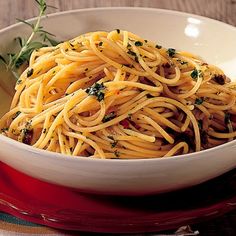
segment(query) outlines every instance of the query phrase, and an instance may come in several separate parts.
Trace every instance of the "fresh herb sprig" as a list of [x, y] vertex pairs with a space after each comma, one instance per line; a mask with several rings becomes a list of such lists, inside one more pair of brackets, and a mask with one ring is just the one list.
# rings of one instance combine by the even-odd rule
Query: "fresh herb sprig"
[[[32, 29], [32, 33], [30, 35], [26, 40], [18, 36], [15, 40], [19, 43], [20, 47], [21, 48], [19, 52], [15, 53], [8, 53], [6, 58], [0, 55], [0, 60], [4, 63], [8, 70], [10, 70], [17, 79], [18, 77], [17, 69], [23, 64], [29, 61], [30, 56], [34, 50], [35, 50], [48, 45], [44, 42], [48, 42], [53, 46], [57, 45], [58, 43], [57, 41], [51, 38], [51, 36], [55, 36], [54, 35], [44, 30], [42, 26], [40, 24], [42, 18], [45, 14], [48, 7], [55, 8], [52, 6], [47, 5], [46, 0], [35, 0], [38, 6], [39, 10], [39, 16], [38, 14], [37, 20], [35, 24], [27, 22], [27, 21], [19, 19], [17, 19], [18, 21], [23, 23], [27, 25]], [[34, 41], [34, 38], [37, 36], [42, 39], [42, 42], [38, 41]]]

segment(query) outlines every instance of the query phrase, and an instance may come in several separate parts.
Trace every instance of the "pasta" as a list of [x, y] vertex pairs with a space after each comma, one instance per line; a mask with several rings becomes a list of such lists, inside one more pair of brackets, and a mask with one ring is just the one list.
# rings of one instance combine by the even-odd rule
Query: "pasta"
[[38, 148], [69, 155], [99, 158], [117, 158], [126, 159], [166, 157], [198, 151], [219, 145], [234, 139], [236, 135], [236, 107], [235, 103], [236, 99], [235, 83], [231, 82], [218, 67], [208, 64], [196, 55], [171, 48], [167, 49], [127, 31], [115, 30], [109, 32], [93, 32], [84, 34], [69, 41], [64, 42], [55, 47], [44, 47], [33, 52], [30, 59], [28, 68], [22, 73], [15, 86], [16, 92], [9, 111], [0, 119], [0, 127], [3, 135]]

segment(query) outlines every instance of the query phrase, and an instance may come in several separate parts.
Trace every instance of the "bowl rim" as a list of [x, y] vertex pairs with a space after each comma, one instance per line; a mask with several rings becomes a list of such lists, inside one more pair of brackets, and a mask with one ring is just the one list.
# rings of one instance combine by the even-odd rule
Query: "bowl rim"
[[[236, 145], [236, 140], [231, 141], [212, 148], [207, 149], [196, 152], [186, 154], [176, 155], [169, 157], [156, 157], [150, 158], [128, 159], [112, 159], [92, 158], [88, 158], [80, 156], [75, 156], [59, 153], [54, 152], [30, 146], [12, 139], [0, 134], [0, 141], [5, 142], [10, 145], [13, 145], [17, 148], [40, 155], [51, 158], [70, 161], [83, 161], [90, 162], [90, 161], [99, 163], [108, 162], [112, 162], [116, 163], [119, 162], [127, 164], [128, 163], [158, 162], [163, 161], [175, 161], [190, 158], [199, 158], [199, 154], [206, 154], [209, 152], [213, 152], [223, 148], [227, 148], [229, 146]], [[236, 26], [214, 19], [208, 17], [190, 13], [180, 11], [165, 9], [158, 8], [140, 7], [120, 7], [110, 7], [86, 8], [70, 10], [53, 13], [47, 15], [42, 17], [42, 21], [44, 21], [48, 18], [55, 18], [60, 17], [66, 15], [87, 12], [108, 11], [112, 10], [119, 11], [146, 11], [163, 13], [169, 15], [186, 18], [190, 17], [194, 17], [201, 20], [203, 23], [208, 22], [215, 24], [217, 24], [236, 32]], [[13, 29], [25, 25], [21, 22], [19, 22], [0, 29], [0, 38], [3, 33]], [[34, 17], [26, 20], [28, 22], [34, 22], [38, 17]], [[37, 157], [33, 155], [35, 158]]]

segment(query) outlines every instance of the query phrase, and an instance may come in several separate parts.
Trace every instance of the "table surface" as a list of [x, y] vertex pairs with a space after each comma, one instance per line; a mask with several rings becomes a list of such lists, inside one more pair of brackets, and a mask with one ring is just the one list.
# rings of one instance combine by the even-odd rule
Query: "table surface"
[[[118, 6], [124, 6], [147, 7], [170, 9], [187, 12], [209, 17], [215, 19], [231, 24], [236, 26], [236, 0], [144, 0], [78, 0], [47, 0], [48, 4], [57, 7], [57, 9], [49, 9], [48, 13], [74, 9], [81, 8], [101, 7]], [[35, 8], [35, 0], [0, 0], [0, 29], [16, 22], [16, 18], [25, 19], [30, 18], [37, 15], [37, 8]]]
[[[146, 1], [138, 0], [49, 0], [46, 2], [50, 5], [57, 7], [57, 9], [49, 9], [47, 13], [50, 13], [80, 8], [102, 7], [119, 6], [124, 6], [147, 7], [159, 8], [175, 10], [187, 12], [209, 17], [236, 26], [236, 0], [144, 0]], [[27, 19], [38, 15], [35, 5], [35, 1], [31, 0], [0, 0], [0, 29], [12, 24], [16, 22], [16, 18], [23, 19]], [[227, 236], [236, 235], [236, 210], [216, 219], [196, 225], [192, 226], [195, 229], [199, 230], [201, 234], [199, 235], [208, 235], [206, 236], [216, 235]]]

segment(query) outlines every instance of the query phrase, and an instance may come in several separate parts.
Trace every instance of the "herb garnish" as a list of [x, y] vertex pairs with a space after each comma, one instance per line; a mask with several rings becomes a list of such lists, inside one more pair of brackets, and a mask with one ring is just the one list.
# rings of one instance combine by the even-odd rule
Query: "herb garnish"
[[96, 96], [98, 101], [99, 101], [103, 100], [105, 95], [104, 92], [101, 91], [104, 90], [106, 88], [103, 84], [103, 83], [100, 84], [96, 82], [97, 83], [93, 84], [94, 85], [90, 87], [85, 90], [86, 93], [93, 96]]
[[188, 64], [188, 62], [187, 61], [183, 61], [179, 59], [177, 61], [182, 65]]
[[103, 120], [101, 121], [104, 123], [109, 121], [115, 118], [116, 116], [115, 112], [112, 112], [104, 116]]
[[127, 53], [131, 55], [132, 56], [134, 56], [135, 61], [138, 62], [138, 57], [136, 53], [130, 50], [129, 49]]
[[203, 121], [202, 120], [198, 120], [198, 126], [201, 131], [203, 127]]
[[29, 76], [33, 75], [34, 70], [32, 68], [28, 70], [27, 73], [27, 77], [31, 77]]
[[226, 125], [231, 123], [231, 117], [230, 113], [225, 113], [224, 122]]
[[101, 43], [100, 41], [98, 45], [100, 46], [104, 45], [103, 44], [102, 40]]
[[157, 44], [155, 47], [158, 49], [161, 49], [162, 47], [162, 46]]
[[13, 120], [18, 117], [21, 113], [21, 111], [17, 111], [12, 118], [12, 120]]
[[136, 55], [137, 57], [136, 53], [130, 50], [129, 49], [127, 53], [135, 57]]
[[117, 157], [121, 156], [120, 155], [120, 153], [116, 150], [115, 149], [114, 155]]
[[118, 142], [119, 141], [115, 140], [111, 143], [111, 148], [117, 147], [116, 146]]
[[135, 46], [142, 46], [144, 44], [140, 41], [136, 41], [135, 44]]
[[117, 33], [120, 34], [120, 29], [116, 29]]
[[197, 105], [201, 105], [202, 104], [204, 100], [201, 98], [196, 98], [195, 103]]
[[8, 131], [9, 128], [7, 127], [5, 127], [1, 129], [1, 132], [5, 132]]
[[16, 83], [17, 85], [18, 83], [18, 85], [22, 83], [22, 80], [18, 79]]
[[202, 71], [201, 70], [197, 70], [196, 68], [191, 72], [190, 76], [191, 74], [191, 76], [194, 80], [201, 76], [202, 76]]
[[[32, 30], [32, 32], [27, 40], [24, 39], [18, 36], [15, 40], [19, 43], [19, 45], [21, 48], [19, 52], [17, 53], [7, 53], [8, 57], [6, 59], [2, 56], [0, 56], [0, 60], [4, 63], [7, 69], [11, 71], [16, 78], [20, 77], [19, 76], [17, 72], [17, 69], [23, 64], [27, 62], [28, 63], [30, 56], [33, 51], [42, 47], [47, 46], [44, 42], [48, 42], [53, 46], [57, 45], [59, 43], [55, 41], [55, 40], [50, 37], [54, 35], [44, 30], [42, 26], [40, 26], [41, 19], [44, 14], [45, 16], [46, 9], [49, 7], [53, 7], [46, 4], [46, 0], [36, 0], [34, 1], [38, 4], [39, 10], [39, 14], [36, 23], [30, 23], [24, 20], [18, 19], [17, 20], [29, 26]], [[36, 41], [32, 40], [37, 36], [41, 38], [43, 42]]]
[[176, 53], [176, 49], [173, 48], [169, 48], [167, 51], [168, 55], [171, 57], [173, 57]]

